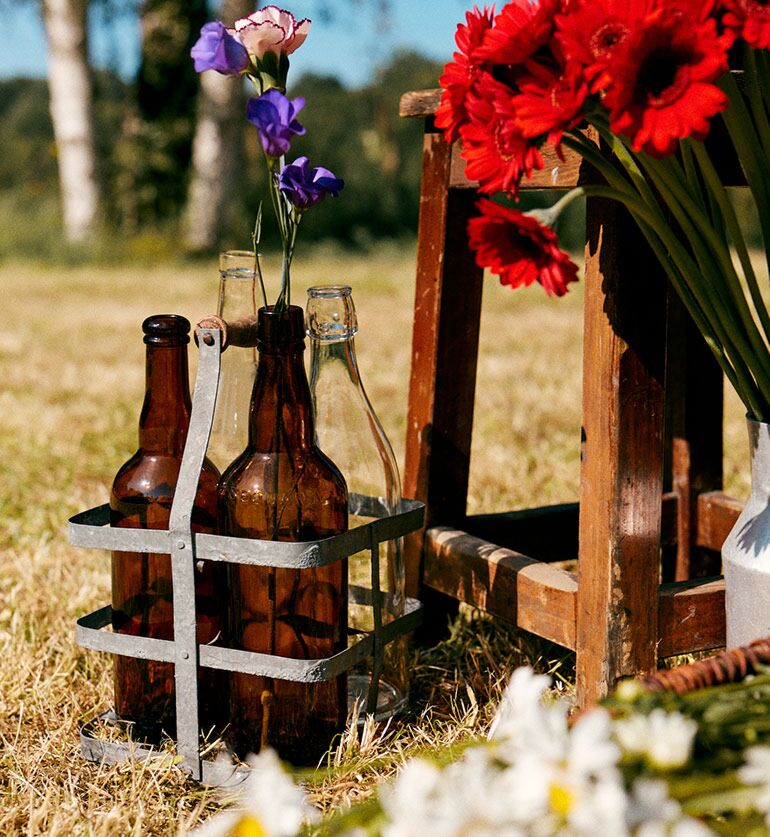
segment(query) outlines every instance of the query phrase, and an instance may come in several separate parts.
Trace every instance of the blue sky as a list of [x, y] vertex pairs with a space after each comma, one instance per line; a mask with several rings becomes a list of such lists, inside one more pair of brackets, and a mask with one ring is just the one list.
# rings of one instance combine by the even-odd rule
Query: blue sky
[[[448, 60], [453, 49], [456, 24], [464, 17], [464, 10], [473, 5], [473, 0], [391, 0], [392, 11], [390, 28], [380, 26], [373, 0], [348, 0], [348, 10], [331, 24], [315, 20], [307, 43], [292, 57], [293, 77], [307, 71], [336, 74], [346, 85], [357, 86], [367, 83], [376, 65], [384, 62], [397, 48], [414, 48], [440, 61]], [[4, 33], [3, 48], [0, 52], [0, 78], [24, 75], [44, 76], [46, 72], [45, 42], [38, 3], [20, 3], [0, 0], [0, 25]], [[108, 25], [98, 14], [93, 14], [90, 31], [92, 60], [96, 66], [111, 66], [128, 77], [136, 67], [139, 45], [137, 21], [127, 14]], [[308, 16], [315, 4], [306, 0], [293, 0], [289, 8], [298, 16]]]

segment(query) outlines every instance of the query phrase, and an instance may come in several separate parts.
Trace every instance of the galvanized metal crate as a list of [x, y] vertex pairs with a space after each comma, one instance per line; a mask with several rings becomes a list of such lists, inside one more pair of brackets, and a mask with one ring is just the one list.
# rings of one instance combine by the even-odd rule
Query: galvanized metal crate
[[[308, 683], [330, 680], [370, 657], [374, 660], [368, 710], [373, 710], [386, 644], [414, 630], [421, 621], [421, 604], [415, 599], [406, 598], [403, 616], [383, 624], [382, 609], [386, 594], [380, 588], [379, 547], [382, 542], [398, 538], [421, 527], [424, 514], [423, 503], [403, 499], [397, 513], [322, 540], [296, 543], [256, 540], [191, 532], [192, 507], [211, 429], [220, 372], [221, 333], [218, 329], [198, 328], [199, 361], [189, 430], [167, 530], [120, 529], [109, 526], [109, 506], [105, 504], [71, 517], [68, 532], [71, 545], [106, 550], [171, 554], [175, 639], [165, 640], [120, 634], [102, 630], [111, 625], [111, 606], [107, 605], [77, 620], [76, 641], [83, 647], [104, 652], [171, 663], [175, 665], [177, 748], [180, 766], [193, 778], [210, 785], [225, 785], [240, 782], [245, 772], [225, 763], [201, 758], [199, 746], [198, 690], [198, 666]], [[197, 643], [196, 631], [195, 564], [201, 560], [280, 568], [307, 569], [328, 565], [365, 550], [371, 551], [371, 589], [350, 587], [350, 600], [372, 607], [374, 629], [341, 652], [327, 659], [302, 660]], [[95, 733], [99, 720], [115, 720], [115, 715], [107, 711], [81, 727], [81, 752], [88, 760], [113, 763], [157, 754], [157, 750], [132, 742], [100, 741]], [[376, 504], [354, 494], [350, 499], [351, 510], [375, 515]]]

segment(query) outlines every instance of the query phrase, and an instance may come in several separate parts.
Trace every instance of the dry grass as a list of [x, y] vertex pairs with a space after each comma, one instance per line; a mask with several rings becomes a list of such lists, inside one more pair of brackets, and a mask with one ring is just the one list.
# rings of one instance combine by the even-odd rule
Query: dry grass
[[[0, 267], [5, 314], [0, 343], [0, 796], [0, 834], [172, 834], [194, 825], [221, 805], [218, 796], [187, 781], [166, 765], [99, 767], [81, 761], [77, 750], [78, 724], [110, 701], [110, 660], [74, 646], [73, 620], [109, 600], [109, 570], [105, 555], [68, 547], [64, 524], [71, 513], [105, 501], [111, 476], [133, 449], [143, 385], [143, 348], [138, 325], [148, 314], [174, 310], [195, 320], [212, 309], [216, 296], [216, 271], [210, 267], [45, 270], [29, 263]], [[486, 291], [469, 510], [499, 510], [577, 498], [580, 413], [581, 291], [561, 301], [548, 300], [536, 289], [513, 295], [490, 281]], [[558, 650], [484, 619], [457, 623], [452, 639], [416, 660], [413, 716], [383, 736], [371, 729], [362, 740], [350, 733], [342, 741], [329, 770], [309, 779], [313, 798], [325, 810], [368, 795], [373, 784], [392, 774], [408, 753], [456, 746], [483, 731], [501, 684], [512, 666], [530, 658], [570, 682], [569, 658]], [[365, 259], [347, 258], [331, 251], [300, 259], [294, 278], [297, 297], [312, 283], [349, 282], [354, 286], [361, 328], [357, 347], [369, 393], [401, 458], [403, 448], [413, 275], [413, 253], [396, 251]], [[728, 488], [740, 495], [746, 494], [745, 445], [739, 407], [732, 397], [728, 403]]]

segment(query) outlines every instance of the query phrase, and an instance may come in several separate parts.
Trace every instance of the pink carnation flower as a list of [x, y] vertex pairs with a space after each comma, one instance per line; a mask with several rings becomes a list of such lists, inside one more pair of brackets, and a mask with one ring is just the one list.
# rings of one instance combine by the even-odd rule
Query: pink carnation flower
[[271, 5], [256, 11], [248, 17], [236, 20], [234, 26], [241, 43], [255, 58], [261, 58], [268, 52], [273, 52], [276, 56], [292, 54], [305, 40], [308, 35], [311, 21], [306, 18], [298, 22], [291, 13]]

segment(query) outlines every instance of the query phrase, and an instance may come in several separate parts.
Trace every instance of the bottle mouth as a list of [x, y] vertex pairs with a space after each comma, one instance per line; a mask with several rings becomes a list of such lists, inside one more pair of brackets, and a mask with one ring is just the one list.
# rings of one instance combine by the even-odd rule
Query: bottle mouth
[[190, 321], [181, 315], [173, 314], [160, 314], [147, 317], [142, 324], [145, 344], [158, 345], [184, 345], [189, 343]]
[[349, 285], [324, 285], [308, 288], [307, 319], [307, 333], [310, 338], [317, 341], [327, 343], [344, 341], [354, 337], [358, 330], [357, 319]]
[[305, 339], [303, 310], [298, 306], [292, 305], [288, 308], [276, 313], [272, 305], [258, 310], [257, 327], [257, 338], [259, 350], [268, 354], [285, 354], [303, 351]]
[[220, 253], [219, 260], [219, 273], [222, 278], [253, 281], [257, 272], [257, 257], [253, 251], [243, 250], [229, 250]]
[[350, 285], [324, 285], [322, 286], [313, 286], [307, 289], [307, 293], [310, 299], [325, 299], [339, 297], [350, 297], [352, 290]]

